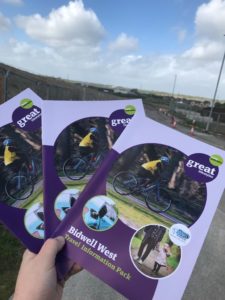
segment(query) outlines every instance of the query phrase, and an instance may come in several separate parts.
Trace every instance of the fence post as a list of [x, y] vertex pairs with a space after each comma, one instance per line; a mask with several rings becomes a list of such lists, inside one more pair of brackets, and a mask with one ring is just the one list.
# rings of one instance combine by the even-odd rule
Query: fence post
[[0, 73], [0, 103], [1, 105], [4, 101], [4, 73], [3, 69]]
[[4, 101], [5, 103], [8, 99], [8, 78], [10, 74], [10, 72], [8, 69], [5, 74], [4, 83]]
[[220, 121], [220, 118], [221, 116], [219, 112], [217, 117], [216, 124], [216, 130], [217, 132]]

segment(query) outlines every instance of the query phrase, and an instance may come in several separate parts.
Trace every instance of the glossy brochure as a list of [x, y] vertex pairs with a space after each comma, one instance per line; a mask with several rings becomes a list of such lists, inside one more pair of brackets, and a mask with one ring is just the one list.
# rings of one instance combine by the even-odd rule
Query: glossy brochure
[[134, 116], [128, 127], [116, 142], [101, 166], [79, 197], [76, 206], [72, 208], [53, 236], [63, 235], [66, 239], [66, 246], [59, 257], [58, 262], [65, 260], [65, 256], [75, 261], [130, 299], [181, 299], [183, 293], [196, 261], [224, 188], [225, 162], [225, 152], [217, 148], [210, 146], [151, 120], [147, 118], [140, 120]]
[[43, 129], [44, 176], [45, 180], [44, 184], [45, 196], [44, 207], [45, 205], [45, 228], [46, 238], [50, 237], [57, 227], [67, 214], [73, 205], [76, 205], [79, 195], [91, 178], [95, 171], [99, 168], [107, 153], [111, 149], [114, 142], [123, 131], [134, 115], [141, 121], [145, 117], [142, 101], [138, 99], [130, 100], [92, 101], [44, 101], [42, 118], [44, 131]]
[[0, 181], [0, 221], [30, 250], [37, 253], [43, 243], [44, 235], [43, 198], [42, 157], [41, 128], [41, 98], [28, 88], [0, 106], [0, 113], [1, 117], [0, 122]]

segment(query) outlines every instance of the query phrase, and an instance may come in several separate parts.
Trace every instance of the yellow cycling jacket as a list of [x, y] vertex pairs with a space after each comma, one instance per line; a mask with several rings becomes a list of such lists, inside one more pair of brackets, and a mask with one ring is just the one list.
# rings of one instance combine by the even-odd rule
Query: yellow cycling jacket
[[81, 141], [79, 144], [80, 147], [93, 147], [93, 140], [91, 138], [92, 133], [88, 133]]
[[151, 172], [152, 173], [154, 173], [157, 169], [158, 168], [157, 165], [159, 163], [161, 163], [161, 160], [153, 160], [155, 161], [150, 161], [141, 165], [143, 168]]
[[9, 165], [14, 162], [17, 158], [16, 156], [16, 152], [14, 151], [11, 152], [9, 149], [9, 146], [6, 146], [4, 152], [4, 162], [5, 166]]

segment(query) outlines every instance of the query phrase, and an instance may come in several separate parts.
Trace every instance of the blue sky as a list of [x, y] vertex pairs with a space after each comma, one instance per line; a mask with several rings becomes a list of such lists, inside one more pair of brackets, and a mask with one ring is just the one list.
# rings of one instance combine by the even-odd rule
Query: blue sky
[[[152, 1], [148, 0], [117, 1], [107, 0], [74, 0], [68, 1], [58, 0], [54, 1], [46, 0], [33, 1], [23, 0], [0, 0], [0, 61], [35, 73], [77, 80], [167, 92], [171, 92], [175, 75], [177, 75], [177, 83], [175, 93], [200, 96], [209, 98], [213, 95], [220, 66], [225, 47], [225, 0], [213, 0], [209, 1], [165, 0]], [[225, 76], [223, 72], [218, 93], [218, 99], [225, 99]]]

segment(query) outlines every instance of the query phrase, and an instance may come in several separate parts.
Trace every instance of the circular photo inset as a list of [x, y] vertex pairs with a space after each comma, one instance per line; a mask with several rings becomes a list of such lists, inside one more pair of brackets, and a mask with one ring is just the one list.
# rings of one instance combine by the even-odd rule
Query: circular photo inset
[[130, 245], [130, 256], [135, 267], [139, 272], [148, 277], [155, 279], [163, 278], [172, 274], [177, 268], [180, 262], [181, 258], [181, 248], [172, 242], [169, 237], [169, 231], [166, 227], [154, 224], [146, 226], [137, 231], [132, 238]]
[[118, 210], [114, 201], [110, 199], [110, 198], [103, 195], [99, 195], [94, 197], [88, 201], [85, 205], [83, 209], [83, 218], [86, 225], [91, 229], [93, 229], [99, 231], [104, 231], [109, 229], [113, 226], [114, 226], [118, 219]]
[[142, 144], [130, 148], [123, 152], [113, 166], [107, 179], [107, 195], [114, 200], [118, 208], [120, 220], [128, 226], [135, 230], [147, 224], [161, 224], [166, 227], [170, 227], [174, 224], [179, 223], [183, 224], [189, 227], [198, 220], [203, 211], [205, 206], [207, 193], [206, 184], [194, 180], [185, 173], [184, 163], [187, 157], [184, 153], [176, 149], [166, 145], [156, 144]]
[[44, 211], [43, 204], [41, 203], [37, 203], [33, 205], [27, 210], [27, 211], [25, 215], [24, 222], [26, 230], [35, 238], [44, 239]]
[[107, 152], [112, 146], [118, 135], [110, 127], [108, 118], [100, 117], [91, 117], [75, 121], [64, 129], [57, 138], [55, 145], [55, 164], [57, 173], [62, 182], [68, 187], [75, 187], [82, 190], [95, 171], [101, 164]]
[[30, 133], [18, 128], [16, 128], [14, 124], [8, 124], [0, 128], [0, 202], [12, 207], [21, 208], [25, 208], [31, 200], [31, 196], [34, 203], [37, 200], [35, 196], [41, 189], [43, 179], [42, 176], [41, 153], [41, 133], [40, 129], [36, 130], [35, 133], [30, 134]]
[[55, 212], [55, 213], [59, 220], [63, 220], [69, 211], [76, 201], [79, 196], [80, 192], [78, 189], [67, 189], [63, 191], [56, 197], [54, 208]]

